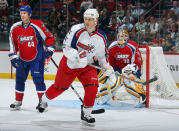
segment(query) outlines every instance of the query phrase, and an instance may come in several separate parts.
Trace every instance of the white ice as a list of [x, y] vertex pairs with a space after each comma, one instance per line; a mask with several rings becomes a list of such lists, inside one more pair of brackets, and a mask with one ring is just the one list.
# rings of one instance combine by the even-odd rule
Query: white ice
[[[52, 99], [49, 103], [48, 111], [44, 113], [38, 113], [35, 108], [38, 103], [38, 99], [36, 94], [35, 87], [32, 80], [26, 80], [26, 88], [25, 92], [24, 99], [21, 111], [10, 111], [9, 106], [14, 100], [15, 95], [14, 91], [15, 81], [14, 79], [0, 79], [0, 131], [83, 131], [87, 130], [94, 131], [179, 131], [179, 109], [157, 109], [135, 108], [106, 108], [106, 112], [102, 114], [94, 115], [96, 122], [94, 127], [83, 125], [80, 119], [80, 102], [76, 95], [71, 89], [68, 90], [53, 100]], [[80, 86], [79, 84], [73, 83], [79, 93], [83, 98], [83, 88], [76, 86]], [[45, 81], [48, 88], [54, 81]]]

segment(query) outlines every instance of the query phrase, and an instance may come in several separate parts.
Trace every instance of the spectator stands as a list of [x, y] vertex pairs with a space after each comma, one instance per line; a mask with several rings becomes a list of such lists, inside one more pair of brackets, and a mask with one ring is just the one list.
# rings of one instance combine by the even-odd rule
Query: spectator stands
[[1, 31], [0, 35], [2, 35], [4, 31], [2, 30], [7, 30], [4, 32], [9, 32], [9, 26], [20, 19], [18, 9], [22, 4], [30, 4], [33, 10], [32, 19], [42, 19], [50, 30], [54, 33], [56, 40], [57, 49], [62, 51], [62, 43], [67, 31], [69, 30], [72, 25], [83, 22], [82, 14], [86, 8], [96, 8], [99, 12], [100, 16], [98, 24], [99, 28], [105, 31], [109, 40], [109, 44], [116, 39], [116, 34], [121, 28], [125, 28], [129, 31], [131, 39], [136, 41], [139, 45], [146, 44], [153, 46], [163, 46], [164, 51], [168, 51], [179, 52], [179, 1], [177, 0], [120, 0], [36, 0], [35, 2], [32, 0], [13, 0], [15, 1], [7, 0], [0, 0], [0, 23]]

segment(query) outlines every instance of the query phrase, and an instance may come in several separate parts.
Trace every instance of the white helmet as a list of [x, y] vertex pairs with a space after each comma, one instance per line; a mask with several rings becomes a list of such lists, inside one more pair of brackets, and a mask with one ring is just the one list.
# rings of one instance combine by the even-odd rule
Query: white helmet
[[84, 13], [83, 17], [84, 15], [84, 17], [95, 18], [95, 19], [99, 17], [99, 14], [97, 10], [95, 9], [87, 9]]

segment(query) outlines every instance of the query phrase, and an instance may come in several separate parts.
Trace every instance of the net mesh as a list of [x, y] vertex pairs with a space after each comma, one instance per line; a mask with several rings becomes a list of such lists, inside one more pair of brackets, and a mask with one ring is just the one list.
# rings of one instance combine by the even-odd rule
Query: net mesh
[[[143, 61], [142, 69], [141, 70], [142, 74], [141, 79], [143, 80], [147, 80], [152, 78], [155, 76], [159, 77], [158, 78], [158, 80], [145, 87], [147, 98], [147, 107], [154, 108], [179, 108], [179, 88], [177, 88], [176, 84], [167, 65], [163, 51], [161, 47], [147, 47], [147, 46], [140, 49], [142, 55]], [[128, 94], [125, 90], [125, 87], [121, 87], [123, 88], [119, 89], [114, 98], [120, 101], [124, 101], [128, 102], [128, 101], [136, 103], [137, 101], [138, 100], [134, 100], [132, 96]], [[147, 48], [149, 49], [149, 52], [148, 53]]]
[[[150, 84], [149, 87], [147, 87], [149, 91], [148, 95], [149, 97], [149, 106], [152, 107], [175, 107], [179, 107], [179, 90], [177, 87], [175, 82], [167, 65], [163, 51], [161, 47], [149, 47], [149, 49], [150, 53], [148, 55], [150, 55], [149, 58], [149, 63], [147, 63], [147, 56], [147, 52], [146, 48], [140, 48], [140, 50], [142, 54], [143, 60], [142, 73], [142, 79], [146, 79], [147, 69], [149, 73], [149, 78], [153, 78], [155, 76], [159, 77], [157, 81]], [[147, 67], [147, 64], [149, 64], [149, 69], [145, 68]]]

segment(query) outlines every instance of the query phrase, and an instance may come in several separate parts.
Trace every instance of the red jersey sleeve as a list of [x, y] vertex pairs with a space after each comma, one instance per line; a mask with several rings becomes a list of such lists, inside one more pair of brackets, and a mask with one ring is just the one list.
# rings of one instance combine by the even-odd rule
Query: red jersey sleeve
[[140, 69], [142, 65], [143, 61], [142, 60], [142, 56], [140, 50], [139, 50], [137, 42], [133, 41], [129, 41], [129, 43], [133, 45], [133, 47], [134, 45], [136, 49], [135, 56], [135, 61], [134, 62], [139, 68]]
[[38, 26], [40, 29], [39, 31], [43, 39], [45, 40], [46, 46], [54, 46], [54, 43], [55, 39], [53, 35], [47, 28], [43, 22], [39, 20], [31, 20], [31, 24], [32, 23]]
[[108, 60], [109, 60], [109, 64], [113, 67], [115, 66], [115, 60], [113, 52], [110, 48], [108, 51], [109, 55]]
[[143, 62], [140, 50], [139, 49], [138, 47], [136, 50], [135, 57], [135, 61], [134, 62], [139, 68], [140, 70], [141, 67]]

